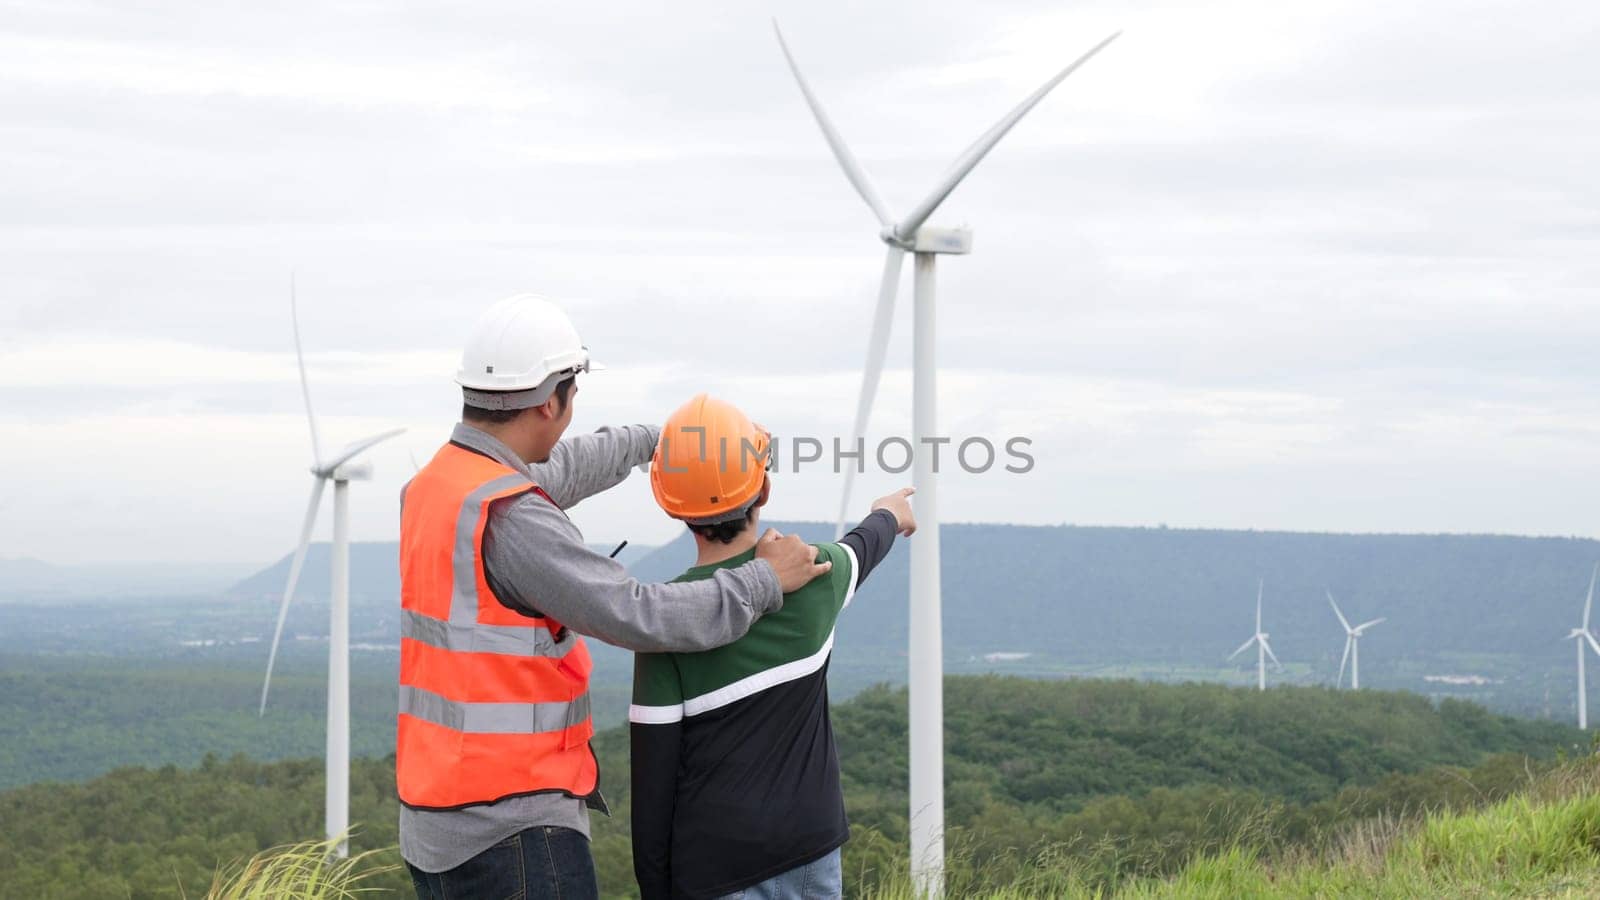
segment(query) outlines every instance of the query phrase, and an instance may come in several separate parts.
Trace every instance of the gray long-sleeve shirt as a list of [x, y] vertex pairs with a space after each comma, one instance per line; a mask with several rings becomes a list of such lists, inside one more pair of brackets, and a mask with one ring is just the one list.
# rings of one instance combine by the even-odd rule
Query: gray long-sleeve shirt
[[[611, 428], [559, 441], [547, 461], [529, 466], [499, 440], [471, 426], [458, 423], [450, 440], [532, 477], [556, 504], [536, 495], [522, 495], [492, 507], [484, 536], [484, 563], [497, 598], [511, 607], [548, 616], [573, 630], [634, 651], [689, 652], [721, 646], [742, 637], [757, 618], [782, 606], [782, 590], [772, 566], [761, 560], [722, 573], [714, 580], [669, 584], [640, 584], [618, 563], [590, 550], [564, 510], [623, 481], [634, 466], [650, 460], [659, 434], [653, 425]], [[400, 805], [401, 856], [422, 870], [438, 873], [455, 867], [511, 835], [534, 826], [558, 826], [590, 833], [586, 803], [560, 793], [539, 793], [456, 810], [422, 811]]]

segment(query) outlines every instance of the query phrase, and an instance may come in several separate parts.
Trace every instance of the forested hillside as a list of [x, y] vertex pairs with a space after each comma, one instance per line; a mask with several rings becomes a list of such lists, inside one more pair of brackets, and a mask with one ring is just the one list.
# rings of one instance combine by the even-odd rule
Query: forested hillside
[[[176, 665], [171, 662], [0, 656], [0, 789], [45, 780], [79, 780], [129, 765], [194, 767], [208, 754], [224, 758], [242, 752], [262, 761], [318, 755], [325, 742], [326, 678], [294, 667], [280, 667], [266, 715], [258, 715], [262, 676], [260, 672], [212, 665]], [[397, 675], [387, 663], [377, 673], [363, 660], [352, 675], [352, 753], [378, 757], [393, 751]]]
[[[226, 758], [240, 752], [264, 761], [320, 755], [325, 745], [326, 697], [326, 643], [309, 647], [289, 647], [280, 657], [265, 715], [258, 714], [264, 659], [247, 667], [205, 659], [27, 656], [0, 655], [0, 789], [46, 780], [79, 780], [125, 765], [193, 767], [208, 755]], [[382, 756], [394, 750], [397, 659], [364, 653], [353, 660], [351, 686], [351, 748], [355, 755]], [[628, 698], [626, 686], [614, 682], [593, 688], [597, 720], [610, 727], [623, 721]]]
[[[1120, 682], [1039, 682], [1002, 678], [952, 678], [947, 689], [951, 843], [990, 861], [997, 878], [1023, 862], [1017, 851], [1052, 841], [1077, 848], [1083, 866], [1104, 880], [1173, 871], [1196, 852], [1214, 850], [1247, 830], [1275, 846], [1315, 842], [1329, 828], [1354, 818], [1504, 795], [1562, 748], [1575, 753], [1582, 735], [1571, 728], [1494, 716], [1468, 704], [1448, 703], [1436, 708], [1418, 697], [1383, 693], [1343, 694], [1317, 689], [1281, 689], [1262, 694], [1203, 685], [1169, 686]], [[197, 769], [122, 769], [83, 785], [40, 784], [0, 793], [0, 885], [25, 897], [173, 896], [179, 882], [192, 894], [203, 890], [218, 861], [249, 855], [262, 847], [319, 835], [322, 797], [319, 760], [265, 764], [210, 758]], [[873, 884], [901, 868], [905, 821], [905, 695], [878, 688], [836, 707], [835, 718], [854, 835], [846, 856], [853, 885]], [[597, 738], [605, 790], [618, 815], [596, 824], [595, 849], [607, 894], [626, 895], [632, 884], [627, 845], [626, 732], [615, 728]], [[386, 847], [396, 839], [391, 760], [357, 760], [352, 777], [352, 819], [363, 828], [354, 847]], [[396, 873], [382, 883], [402, 888], [406, 881]]]

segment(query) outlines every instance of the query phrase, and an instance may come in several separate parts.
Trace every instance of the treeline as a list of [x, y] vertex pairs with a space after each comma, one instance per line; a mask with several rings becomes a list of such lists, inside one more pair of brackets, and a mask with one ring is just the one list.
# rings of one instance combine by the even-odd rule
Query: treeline
[[[248, 857], [261, 849], [319, 836], [324, 832], [322, 759], [258, 763], [239, 756], [225, 762], [208, 756], [197, 769], [162, 768], [122, 768], [84, 784], [43, 783], [0, 793], [0, 895], [33, 898], [165, 898], [203, 895], [219, 865]], [[392, 761], [358, 758], [351, 768], [351, 821], [360, 825], [351, 847], [356, 850], [391, 847], [397, 840], [397, 818]], [[374, 886], [405, 889], [410, 882], [392, 873]]]
[[[301, 655], [281, 654], [265, 716], [258, 715], [262, 672], [232, 664], [183, 664], [173, 660], [145, 660], [0, 656], [0, 790], [46, 780], [82, 780], [128, 765], [195, 767], [209, 754], [224, 759], [240, 752], [262, 762], [319, 755], [325, 745], [326, 667]], [[397, 662], [358, 658], [352, 672], [352, 753], [377, 758], [393, 751], [395, 730]], [[607, 683], [592, 688], [598, 723], [610, 727], [624, 721], [629, 687]]]
[[[1170, 874], [1195, 855], [1246, 841], [1266, 852], [1316, 845], [1343, 824], [1370, 817], [1481, 803], [1508, 794], [1559, 753], [1579, 751], [1582, 734], [1564, 726], [1498, 717], [1463, 703], [1432, 704], [1410, 695], [1281, 688], [1263, 694], [1204, 685], [1167, 686], [1126, 682], [1041, 682], [996, 678], [950, 678], [946, 693], [950, 845], [992, 884], [1008, 884], [1039, 859], [1039, 847], [1074, 855], [1074, 869], [1107, 884], [1133, 875]], [[0, 881], [8, 897], [160, 897], [202, 893], [217, 865], [267, 847], [317, 836], [321, 831], [321, 760], [272, 763], [209, 757], [198, 768], [122, 769], [85, 784], [40, 784], [0, 793]], [[905, 693], [878, 688], [834, 709], [854, 837], [845, 852], [852, 892], [903, 873], [906, 818]], [[603, 787], [618, 815], [595, 819], [594, 848], [606, 894], [626, 897], [633, 889], [628, 840], [626, 732], [614, 728], [597, 736]], [[352, 766], [352, 820], [360, 825], [354, 849], [391, 847], [397, 839], [392, 760], [366, 759]], [[377, 884], [408, 891], [408, 880], [396, 871]]]
[[[219, 666], [188, 668], [168, 663], [78, 659], [73, 666], [30, 667], [25, 659], [0, 659], [0, 789], [46, 780], [78, 780], [130, 765], [195, 767], [208, 754], [225, 757], [241, 752], [265, 761], [316, 754], [325, 742], [326, 679], [321, 675], [293, 669], [277, 673], [266, 716], [258, 716], [262, 673]], [[352, 752], [360, 756], [381, 756], [393, 750], [395, 675], [378, 676], [358, 671], [352, 681]]]

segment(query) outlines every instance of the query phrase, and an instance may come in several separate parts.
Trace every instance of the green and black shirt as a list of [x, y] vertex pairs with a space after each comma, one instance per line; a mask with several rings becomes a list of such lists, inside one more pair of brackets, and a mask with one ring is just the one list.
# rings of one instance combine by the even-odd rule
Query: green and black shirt
[[[836, 619], [866, 575], [886, 556], [898, 528], [893, 514], [880, 509], [836, 543], [818, 545], [821, 557], [833, 562], [831, 571], [786, 596], [781, 609], [758, 620], [743, 638], [719, 649], [696, 653], [637, 654], [630, 714], [632, 753], [632, 828], [635, 871], [644, 899], [714, 897], [740, 890], [828, 854], [845, 842], [849, 834], [829, 713], [826, 679]], [[753, 550], [719, 563], [691, 568], [678, 581], [698, 580], [750, 561]]]

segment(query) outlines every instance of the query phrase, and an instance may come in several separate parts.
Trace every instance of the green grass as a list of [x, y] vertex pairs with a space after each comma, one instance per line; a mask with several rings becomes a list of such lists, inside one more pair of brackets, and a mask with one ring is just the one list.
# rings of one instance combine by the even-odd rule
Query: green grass
[[1142, 900], [1173, 898], [1305, 898], [1333, 896], [1375, 898], [1452, 897], [1526, 897], [1578, 892], [1573, 896], [1587, 896], [1600, 882], [1595, 873], [1600, 851], [1600, 795], [1548, 802], [1519, 796], [1474, 814], [1433, 816], [1389, 846], [1369, 855], [1361, 850], [1344, 859], [1303, 861], [1278, 868], [1240, 849], [1194, 862], [1178, 877], [1169, 881], [1133, 885], [1114, 896]]
[[[1590, 757], [1532, 779], [1526, 792], [1470, 812], [1425, 814], [1409, 819], [1382, 817], [1356, 823], [1332, 834], [1320, 849], [1288, 848], [1276, 854], [1241, 843], [1191, 860], [1176, 876], [1166, 879], [1128, 879], [1110, 890], [1083, 862], [1101, 848], [1048, 845], [1004, 858], [976, 858], [956, 835], [948, 866], [946, 896], [1001, 899], [1050, 897], [1116, 900], [1234, 900], [1345, 897], [1397, 900], [1420, 897], [1459, 898], [1522, 897], [1578, 898], [1600, 896], [1600, 758]], [[906, 871], [881, 872], [878, 889], [851, 893], [880, 900], [911, 900], [915, 895]], [[997, 884], [985, 874], [999, 869], [1013, 872], [1007, 882]]]
[[[1396, 900], [1419, 897], [1462, 898], [1521, 897], [1575, 898], [1600, 896], [1600, 757], [1590, 756], [1533, 777], [1524, 792], [1469, 812], [1421, 814], [1410, 818], [1382, 816], [1341, 828], [1314, 850], [1295, 845], [1274, 853], [1239, 843], [1192, 860], [1168, 880], [1132, 877], [1111, 888], [1084, 861], [1108, 850], [1105, 846], [1056, 844], [978, 855], [980, 844], [952, 831], [945, 896], [1021, 900], [1025, 898], [1094, 898], [1098, 900], [1237, 900], [1344, 897]], [[326, 844], [308, 843], [270, 851], [220, 868], [208, 900], [263, 897], [344, 898], [361, 894], [367, 859], [329, 862]], [[872, 872], [873, 888], [865, 871], [846, 872], [847, 894], [879, 900], [911, 900], [915, 897], [906, 868], [891, 863], [887, 871]], [[860, 839], [883, 847], [857, 847], [869, 857], [900, 859], [888, 839], [869, 831]], [[998, 884], [995, 872], [1009, 873]]]

